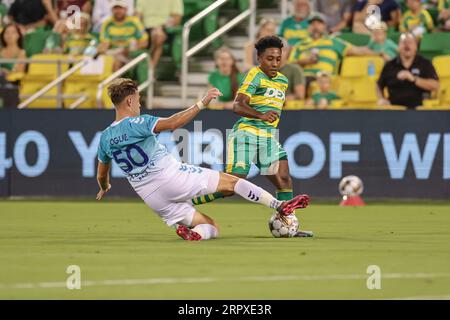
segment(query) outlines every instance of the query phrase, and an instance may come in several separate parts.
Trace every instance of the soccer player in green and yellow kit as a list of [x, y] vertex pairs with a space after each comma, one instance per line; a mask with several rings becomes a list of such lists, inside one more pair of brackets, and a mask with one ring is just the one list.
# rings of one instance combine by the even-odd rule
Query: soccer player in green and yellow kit
[[[262, 38], [255, 44], [259, 65], [249, 70], [242, 83], [237, 93], [234, 104], [234, 112], [242, 116], [235, 124], [231, 133], [228, 137], [228, 150], [226, 172], [242, 178], [248, 175], [252, 162], [258, 166], [262, 174], [266, 176], [277, 188], [276, 196], [277, 200], [289, 200], [293, 198], [292, 182], [289, 172], [287, 154], [276, 138], [277, 127], [285, 100], [285, 93], [288, 87], [288, 80], [280, 71], [283, 42], [278, 36], [268, 36]], [[191, 200], [195, 204], [205, 203], [230, 194], [215, 193]], [[298, 237], [312, 236], [311, 232], [299, 231]], [[308, 201], [309, 197], [304, 194], [304, 201]]]

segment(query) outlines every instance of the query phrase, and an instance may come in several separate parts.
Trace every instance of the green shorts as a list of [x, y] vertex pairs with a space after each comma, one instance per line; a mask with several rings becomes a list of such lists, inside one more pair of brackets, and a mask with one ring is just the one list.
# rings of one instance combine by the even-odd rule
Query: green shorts
[[262, 175], [272, 174], [268, 170], [272, 164], [276, 163], [280, 160], [286, 160], [287, 156], [286, 152], [276, 138], [272, 136], [259, 136], [243, 130], [234, 130], [228, 135], [227, 152], [227, 159], [226, 172], [231, 174], [248, 175], [252, 162], [260, 169]]

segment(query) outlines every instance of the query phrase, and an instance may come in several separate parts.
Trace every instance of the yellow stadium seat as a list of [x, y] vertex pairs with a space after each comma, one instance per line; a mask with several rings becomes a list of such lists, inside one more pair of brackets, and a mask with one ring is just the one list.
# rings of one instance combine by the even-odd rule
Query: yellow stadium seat
[[375, 107], [378, 99], [376, 92], [376, 79], [372, 78], [340, 78], [340, 84], [338, 93], [342, 98], [345, 101], [345, 105], [349, 107], [362, 107], [360, 108]]
[[350, 56], [343, 59], [341, 70], [341, 77], [368, 77], [368, 73], [369, 63], [372, 62], [374, 63], [375, 70], [375, 77], [378, 77], [384, 65], [384, 61], [381, 57], [377, 56]]
[[[101, 65], [100, 72], [93, 74], [89, 73], [89, 66], [76, 72], [65, 81], [64, 90], [64, 95], [86, 95], [86, 100], [76, 108], [78, 109], [87, 108], [97, 108], [97, 103], [96, 98], [98, 85], [113, 73], [113, 57], [109, 56], [101, 56], [98, 58]], [[106, 87], [102, 94], [103, 105], [107, 108], [113, 108], [112, 103], [108, 97]], [[70, 107], [77, 99], [73, 98], [64, 98], [64, 104], [66, 108]]]
[[[35, 62], [37, 63], [30, 62], [28, 67], [28, 71], [25, 78], [30, 80], [33, 79], [44, 81], [42, 80], [48, 80], [52, 81], [58, 74], [58, 67], [56, 62], [51, 64], [47, 63], [41, 63]], [[33, 56], [30, 58], [37, 61], [42, 60], [67, 60], [69, 56], [58, 54], [37, 54]], [[69, 67], [69, 63], [61, 63], [61, 74], [67, 71]]]
[[[437, 98], [439, 101], [439, 106], [435, 105], [434, 107], [450, 106], [450, 55], [443, 56], [436, 56], [433, 60], [433, 64], [436, 70], [439, 77], [440, 86], [439, 90], [437, 94]], [[424, 107], [428, 107], [430, 106], [425, 104]]]
[[[58, 75], [58, 68], [56, 63], [51, 64], [47, 63], [37, 63], [29, 62], [28, 71], [23, 77], [21, 81], [20, 88], [21, 101], [25, 100], [30, 96], [38, 91], [55, 79]], [[57, 108], [57, 102], [56, 98], [48, 98], [48, 96], [57, 96], [57, 88], [55, 87], [27, 106], [30, 108]], [[57, 54], [39, 54], [32, 56], [32, 60], [56, 60], [60, 59], [65, 61], [69, 56]], [[61, 63], [61, 74], [67, 71], [69, 67], [69, 63]]]
[[283, 110], [295, 110], [310, 109], [314, 109], [316, 108], [312, 107], [305, 106], [304, 100], [288, 100], [290, 101], [286, 101], [285, 105], [283, 108]]
[[432, 61], [435, 68], [438, 74], [439, 78], [450, 78], [450, 55], [447, 55], [443, 56], [436, 56]]

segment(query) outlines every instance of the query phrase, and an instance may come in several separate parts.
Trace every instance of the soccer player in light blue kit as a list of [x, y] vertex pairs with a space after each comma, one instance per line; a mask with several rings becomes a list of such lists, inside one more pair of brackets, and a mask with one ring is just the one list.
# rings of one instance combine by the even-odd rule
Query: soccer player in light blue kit
[[183, 126], [189, 122], [207, 105], [221, 94], [219, 90], [215, 88], [209, 90], [203, 99], [193, 106], [166, 118], [162, 118], [140, 114], [140, 98], [137, 85], [134, 81], [127, 79], [117, 79], [108, 87], [108, 93], [115, 107], [117, 119], [102, 133], [98, 150], [98, 171], [97, 178], [100, 190], [96, 196], [99, 201], [111, 188], [109, 174], [112, 159], [114, 160], [126, 176], [132, 187], [148, 206], [154, 210], [169, 226], [175, 226], [177, 234], [185, 240], [206, 240], [218, 237], [218, 224], [208, 216], [197, 211], [192, 205], [191, 198], [216, 192], [220, 192], [226, 195], [237, 194], [249, 201], [259, 203], [277, 211], [282, 216], [291, 214], [296, 209], [308, 206], [309, 196], [299, 195], [288, 201], [279, 201], [268, 192], [257, 186], [243, 179], [224, 173], [178, 162], [157, 139], [157, 134], [166, 130], [174, 130]]

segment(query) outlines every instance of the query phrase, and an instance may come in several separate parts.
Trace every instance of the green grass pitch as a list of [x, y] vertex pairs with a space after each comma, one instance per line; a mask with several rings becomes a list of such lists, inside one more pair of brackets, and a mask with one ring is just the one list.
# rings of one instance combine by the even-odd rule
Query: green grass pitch
[[[186, 242], [178, 238], [173, 229], [167, 228], [154, 213], [141, 202], [107, 202], [100, 203], [90, 202], [34, 201], [0, 201], [0, 299], [281, 299], [339, 299], [450, 298], [450, 204], [371, 204], [362, 208], [344, 208], [336, 205], [312, 204], [310, 208], [298, 212], [301, 227], [315, 232], [316, 238], [290, 239], [276, 239], [271, 237], [266, 224], [272, 211], [260, 206], [246, 203], [218, 201], [201, 207], [202, 211], [214, 217], [221, 226], [221, 239], [201, 242]], [[65, 271], [69, 265], [78, 265], [81, 269], [82, 290], [68, 290], [65, 285], [68, 275]], [[367, 285], [367, 267], [375, 264], [381, 269], [381, 289], [368, 290]]]

